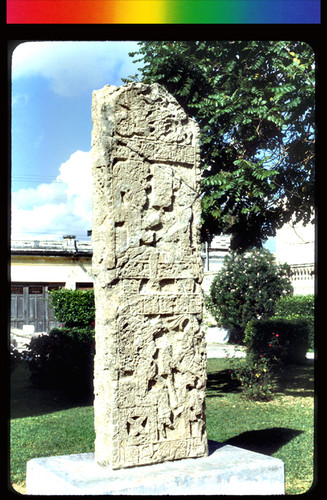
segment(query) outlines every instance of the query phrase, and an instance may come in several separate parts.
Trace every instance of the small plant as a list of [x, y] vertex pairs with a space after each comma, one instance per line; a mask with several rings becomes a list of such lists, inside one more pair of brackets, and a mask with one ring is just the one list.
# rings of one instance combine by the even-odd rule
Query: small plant
[[238, 359], [232, 358], [231, 378], [238, 381], [244, 389], [245, 396], [249, 399], [259, 401], [267, 401], [271, 400], [273, 396], [274, 380], [274, 375], [277, 369], [277, 364], [272, 365], [269, 359], [261, 355], [258, 358], [253, 356], [248, 353], [246, 359], [241, 361]]
[[272, 395], [272, 389], [271, 376], [269, 364], [265, 358], [261, 358], [256, 362], [249, 363], [239, 371], [238, 378], [243, 386], [246, 388], [246, 392], [249, 399], [260, 400], [267, 401], [271, 399]]
[[269, 320], [251, 320], [246, 327], [245, 334], [244, 343], [246, 343], [247, 355], [245, 360], [235, 364], [235, 360], [232, 361], [232, 374], [233, 378], [239, 381], [245, 390], [245, 394], [251, 399], [265, 401], [272, 399], [274, 386], [274, 380], [277, 373], [281, 371], [286, 363], [302, 363], [305, 359], [308, 343], [308, 325], [306, 321], [298, 320], [267, 319]]

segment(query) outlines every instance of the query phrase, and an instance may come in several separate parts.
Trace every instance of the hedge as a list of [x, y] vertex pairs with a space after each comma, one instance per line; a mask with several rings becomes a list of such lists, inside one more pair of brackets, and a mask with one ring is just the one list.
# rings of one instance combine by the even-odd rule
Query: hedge
[[289, 320], [272, 318], [267, 320], [252, 320], [247, 324], [244, 341], [248, 349], [249, 354], [258, 358], [263, 357], [272, 362], [295, 363], [302, 363], [306, 360], [306, 355], [309, 345], [309, 326], [307, 320], [299, 319]]
[[42, 335], [32, 339], [29, 346], [28, 361], [32, 382], [39, 387], [62, 389], [70, 393], [88, 395], [93, 394], [93, 364], [95, 348], [94, 331], [95, 307], [93, 290], [84, 291], [80, 290], [60, 289], [49, 293], [56, 320], [65, 324], [63, 328], [55, 328], [51, 330], [49, 335]]
[[307, 321], [309, 326], [309, 348], [314, 349], [314, 322], [315, 304], [314, 295], [297, 295], [295, 296], [289, 296], [281, 297], [277, 303], [274, 318], [285, 319], [302, 319]]
[[31, 382], [38, 387], [45, 388], [61, 389], [69, 393], [88, 395], [92, 394], [93, 390], [93, 362], [95, 349], [94, 334], [94, 330], [87, 328], [54, 328], [49, 335], [42, 335], [31, 340], [28, 350], [28, 365], [31, 372]]
[[94, 326], [95, 314], [94, 292], [93, 289], [85, 291], [65, 289], [61, 288], [61, 289], [51, 291], [49, 294], [52, 308], [55, 316], [58, 321], [63, 323], [68, 327], [79, 327]]

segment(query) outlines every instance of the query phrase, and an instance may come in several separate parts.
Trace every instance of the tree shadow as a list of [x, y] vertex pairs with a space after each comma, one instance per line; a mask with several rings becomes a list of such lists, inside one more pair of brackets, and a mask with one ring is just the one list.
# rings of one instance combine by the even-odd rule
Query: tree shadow
[[207, 393], [206, 397], [221, 397], [225, 394], [230, 393], [238, 393], [242, 392], [242, 388], [240, 382], [231, 378], [231, 370], [226, 369], [216, 372], [212, 373], [208, 373], [207, 378]]
[[[282, 367], [273, 378], [275, 387], [274, 392], [285, 396], [302, 397], [314, 397], [314, 360], [308, 359], [304, 364], [289, 364]], [[222, 397], [227, 394], [232, 393], [241, 393], [243, 389], [241, 383], [237, 380], [232, 378], [232, 369], [224, 369], [218, 371], [207, 373], [207, 397]]]
[[224, 445], [231, 445], [251, 451], [268, 455], [272, 455], [291, 440], [304, 432], [304, 431], [281, 427], [274, 427], [272, 428], [259, 430], [247, 431], [239, 435], [229, 439], [222, 443], [217, 443], [213, 441], [209, 445], [209, 454], [214, 452], [215, 450]]
[[10, 404], [9, 413], [11, 419], [30, 417], [38, 416], [72, 408], [86, 406], [91, 406], [93, 403], [93, 393], [82, 394], [77, 391], [71, 394], [61, 390], [40, 388], [33, 386], [30, 380], [30, 373], [25, 364], [21, 363], [14, 371], [11, 375], [10, 386]]
[[11, 397], [10, 406], [10, 418], [13, 419], [29, 417], [35, 417], [61, 411], [79, 407], [93, 406], [93, 396], [70, 396], [60, 391], [38, 390], [36, 395], [30, 401], [26, 401], [26, 399], [17, 400], [15, 397]]
[[309, 359], [304, 364], [300, 365], [291, 364], [284, 367], [280, 375], [276, 379], [276, 392], [281, 393], [286, 396], [301, 397], [314, 397], [314, 361]]

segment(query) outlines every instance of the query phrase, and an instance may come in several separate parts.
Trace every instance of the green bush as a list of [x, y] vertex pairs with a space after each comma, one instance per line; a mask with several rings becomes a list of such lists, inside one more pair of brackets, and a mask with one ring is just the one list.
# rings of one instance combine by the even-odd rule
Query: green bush
[[10, 368], [11, 372], [13, 372], [23, 357], [21, 353], [15, 348], [12, 345], [10, 348]]
[[274, 318], [266, 320], [251, 320], [246, 327], [244, 342], [247, 346], [249, 356], [252, 356], [257, 359], [264, 358], [272, 364], [283, 363], [301, 363], [305, 361], [309, 343], [309, 329], [308, 322], [302, 319], [288, 320]]
[[256, 249], [242, 254], [232, 252], [225, 257], [224, 266], [214, 279], [210, 289], [210, 297], [207, 305], [218, 323], [229, 331], [229, 342], [242, 343], [246, 326], [251, 319], [266, 319], [274, 315], [277, 301], [283, 295], [291, 294], [293, 290], [290, 278], [290, 268], [287, 264], [277, 265], [273, 255], [267, 249]]
[[275, 314], [273, 318], [282, 318], [291, 320], [294, 319], [303, 319], [307, 321], [309, 326], [309, 348], [314, 349], [314, 312], [315, 306], [314, 299], [314, 295], [298, 295], [296, 296], [288, 296], [282, 297], [277, 301]]
[[93, 388], [93, 363], [95, 346], [94, 345], [94, 330], [89, 328], [78, 328], [54, 328], [49, 335], [42, 335], [31, 340], [28, 350], [28, 363], [31, 374], [31, 380], [36, 387], [46, 388], [61, 389], [67, 392], [82, 395], [86, 394], [88, 395], [92, 394]]
[[29, 368], [31, 372], [31, 380], [35, 386], [47, 388], [62, 389], [70, 393], [86, 394], [90, 395], [93, 391], [93, 363], [95, 347], [94, 334], [94, 322], [95, 314], [94, 293], [92, 289], [87, 291], [64, 289], [60, 289], [49, 292], [52, 307], [57, 320], [64, 323], [65, 328], [54, 328], [49, 335], [42, 335], [32, 339], [29, 346], [28, 358]]
[[304, 363], [308, 345], [309, 330], [307, 321], [302, 319], [288, 320], [271, 318], [267, 320], [252, 320], [246, 325], [244, 343], [245, 341], [247, 349], [247, 355], [245, 361], [233, 360], [232, 369], [232, 377], [240, 382], [244, 389], [245, 395], [250, 399], [268, 401], [272, 399], [275, 382], [275, 376], [281, 368], [282, 365], [288, 363]]
[[90, 290], [85, 291], [65, 289], [60, 289], [49, 292], [51, 304], [56, 318], [59, 322], [63, 322], [68, 327], [79, 327], [94, 326], [95, 314], [94, 291]]

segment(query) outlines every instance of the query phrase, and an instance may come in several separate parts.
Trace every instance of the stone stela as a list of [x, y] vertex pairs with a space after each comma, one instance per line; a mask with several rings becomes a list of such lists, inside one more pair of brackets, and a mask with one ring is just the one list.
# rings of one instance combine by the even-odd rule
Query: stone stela
[[200, 219], [201, 215], [200, 184], [199, 130], [195, 121], [189, 118], [174, 98], [159, 84], [148, 85], [134, 83], [123, 87], [107, 86], [94, 92], [92, 101], [93, 221], [92, 235], [96, 314], [95, 396], [94, 404], [96, 437], [95, 457], [98, 464], [116, 469], [208, 455], [205, 417], [206, 347], [200, 328], [203, 304], [201, 285], [203, 273], [200, 251]]

